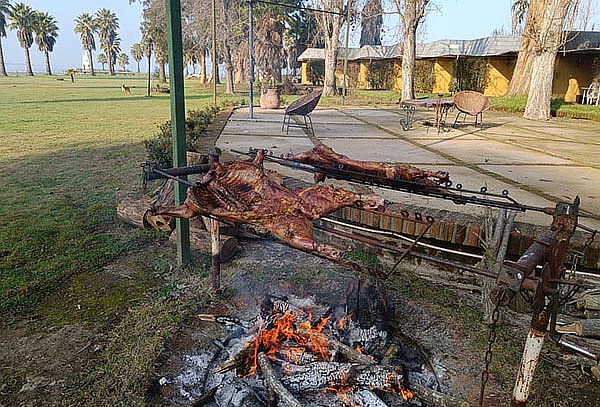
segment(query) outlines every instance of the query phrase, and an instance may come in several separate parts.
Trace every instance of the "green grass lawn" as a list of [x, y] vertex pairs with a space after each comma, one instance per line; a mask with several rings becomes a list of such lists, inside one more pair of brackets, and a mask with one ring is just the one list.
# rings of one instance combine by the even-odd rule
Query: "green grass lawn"
[[[566, 103], [563, 99], [553, 98], [551, 104], [551, 111], [553, 116], [586, 119], [600, 121], [600, 107], [591, 105], [584, 105], [572, 103]], [[511, 112], [515, 113], [520, 112], [524, 112], [527, 101], [527, 95], [521, 96], [508, 96], [491, 98], [491, 103], [492, 109], [497, 110]]]
[[[0, 174], [0, 220], [0, 313], [13, 312], [36, 301], [66, 277], [75, 273], [98, 270], [134, 244], [137, 236], [131, 229], [120, 230], [115, 214], [116, 194], [119, 189], [131, 189], [140, 183], [138, 163], [146, 157], [141, 141], [151, 135], [160, 123], [168, 119], [170, 112], [168, 95], [145, 97], [145, 79], [141, 77], [77, 77], [75, 82], [57, 80], [58, 76], [50, 77], [39, 76], [31, 77], [0, 77]], [[187, 109], [193, 109], [212, 101], [209, 91], [190, 81], [187, 85]], [[122, 83], [132, 87], [132, 95], [122, 95], [120, 88]]]

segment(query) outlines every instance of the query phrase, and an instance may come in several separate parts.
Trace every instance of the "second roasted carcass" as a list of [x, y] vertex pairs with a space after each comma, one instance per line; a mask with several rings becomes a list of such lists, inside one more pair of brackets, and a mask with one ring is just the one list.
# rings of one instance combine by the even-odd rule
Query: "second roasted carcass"
[[[366, 176], [374, 176], [379, 183], [386, 184], [386, 181], [395, 180], [400, 180], [414, 182], [422, 184], [426, 186], [435, 186], [441, 183], [449, 181], [449, 174], [446, 172], [425, 170], [406, 164], [354, 160], [344, 155], [336, 153], [334, 150], [324, 144], [320, 143], [314, 146], [312, 150], [297, 154], [288, 154], [286, 159], [320, 167], [326, 170], [334, 173], [340, 170], [344, 170], [350, 173], [354, 179], [361, 180]], [[315, 182], [323, 182], [327, 174], [318, 172], [314, 174]]]
[[268, 230], [276, 237], [292, 247], [321, 256], [338, 263], [343, 263], [343, 252], [335, 247], [318, 243], [313, 238], [313, 221], [340, 208], [354, 205], [363, 208], [377, 208], [383, 206], [383, 198], [372, 194], [360, 194], [327, 186], [316, 186], [292, 192], [266, 175], [263, 166], [264, 150], [260, 150], [253, 161], [236, 161], [216, 164], [195, 186], [188, 188], [186, 201], [181, 206], [156, 210], [156, 214], [182, 218], [189, 218], [200, 215], [212, 216], [221, 220], [249, 224]]

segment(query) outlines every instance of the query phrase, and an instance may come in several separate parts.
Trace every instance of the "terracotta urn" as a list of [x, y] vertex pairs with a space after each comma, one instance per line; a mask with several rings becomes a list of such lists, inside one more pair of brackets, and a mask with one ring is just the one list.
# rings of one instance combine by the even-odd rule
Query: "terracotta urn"
[[276, 88], [270, 88], [261, 90], [260, 103], [260, 107], [264, 109], [278, 109], [280, 106], [280, 89]]

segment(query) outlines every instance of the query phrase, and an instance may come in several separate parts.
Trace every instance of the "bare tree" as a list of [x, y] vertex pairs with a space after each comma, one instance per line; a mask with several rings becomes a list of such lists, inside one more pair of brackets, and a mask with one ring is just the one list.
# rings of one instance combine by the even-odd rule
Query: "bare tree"
[[402, 91], [401, 100], [414, 99], [414, 75], [416, 51], [416, 32], [426, 13], [431, 0], [394, 0], [396, 7], [401, 19], [403, 34], [402, 74]]
[[574, 13], [577, 7], [578, 0], [546, 0], [544, 6], [543, 17], [538, 35], [534, 38], [534, 55], [527, 103], [524, 114], [525, 118], [536, 120], [549, 120], [555, 62], [557, 53], [560, 47], [565, 41], [565, 25], [569, 12]]
[[318, 3], [321, 10], [326, 11], [326, 13], [317, 13], [316, 17], [317, 23], [324, 37], [324, 67], [325, 69], [323, 95], [337, 95], [337, 89], [335, 72], [337, 64], [338, 46], [341, 29], [344, 22], [345, 9], [343, 0], [319, 0]]
[[535, 36], [539, 33], [544, 11], [544, 0], [516, 0], [513, 4], [512, 10], [517, 21], [522, 21], [525, 16], [523, 13], [526, 13], [525, 27], [524, 26], [519, 52], [507, 94], [507, 96], [524, 95], [528, 93], [534, 54], [535, 42]]

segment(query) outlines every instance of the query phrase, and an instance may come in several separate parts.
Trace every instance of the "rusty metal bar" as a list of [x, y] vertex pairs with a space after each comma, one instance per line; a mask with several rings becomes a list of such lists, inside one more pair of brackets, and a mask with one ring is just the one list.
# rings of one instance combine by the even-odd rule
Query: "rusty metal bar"
[[546, 334], [552, 311], [547, 304], [546, 297], [551, 298], [550, 304], [556, 300], [558, 285], [557, 280], [561, 279], [564, 273], [563, 265], [568, 248], [569, 241], [577, 226], [579, 203], [581, 203], [578, 196], [573, 204], [561, 202], [557, 204], [551, 230], [555, 235], [547, 250], [546, 262], [541, 272], [541, 280], [536, 290], [533, 303], [534, 310], [513, 392], [511, 407], [521, 407], [527, 404], [532, 382]]

